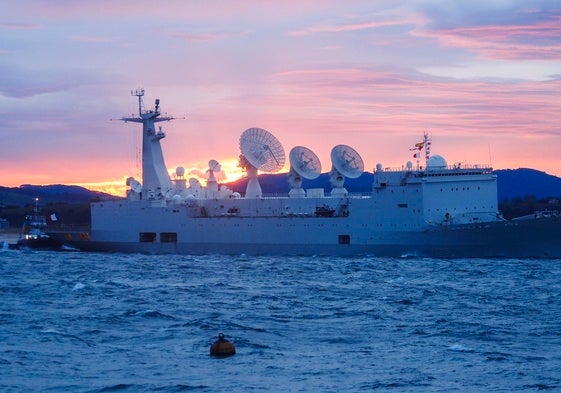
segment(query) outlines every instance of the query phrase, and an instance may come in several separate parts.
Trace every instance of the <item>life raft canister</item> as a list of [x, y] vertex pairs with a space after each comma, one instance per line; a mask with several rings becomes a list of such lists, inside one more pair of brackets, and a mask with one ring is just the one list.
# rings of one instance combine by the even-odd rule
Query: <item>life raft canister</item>
[[225, 339], [224, 333], [220, 333], [217, 340], [213, 343], [210, 349], [210, 355], [216, 357], [226, 357], [234, 355], [236, 353], [235, 349], [234, 344]]

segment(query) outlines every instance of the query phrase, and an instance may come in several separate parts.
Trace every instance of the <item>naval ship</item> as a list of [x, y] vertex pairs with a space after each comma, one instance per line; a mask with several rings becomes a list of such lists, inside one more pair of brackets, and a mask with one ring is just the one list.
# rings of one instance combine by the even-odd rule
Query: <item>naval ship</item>
[[184, 168], [178, 167], [172, 177], [165, 165], [161, 142], [167, 134], [156, 123], [174, 120], [172, 116], [161, 113], [160, 100], [156, 98], [154, 109], [145, 110], [143, 103], [144, 89], [139, 89], [130, 93], [138, 98], [138, 115], [123, 117], [122, 121], [142, 124], [142, 179], [127, 178], [127, 199], [91, 203], [91, 227], [88, 233], [57, 234], [67, 245], [86, 251], [203, 254], [384, 256], [389, 257], [520, 257], [561, 258], [561, 218], [556, 214], [538, 214], [505, 221], [498, 209], [497, 178], [490, 166], [449, 165], [441, 155], [430, 155], [431, 139], [427, 134], [413, 147], [418, 163], [407, 162], [402, 168], [392, 169], [376, 164], [371, 191], [359, 194], [349, 193], [344, 186], [345, 178], [358, 178], [364, 172], [364, 163], [358, 152], [346, 145], [336, 145], [331, 152], [331, 167], [328, 187], [302, 189], [302, 179], [315, 179], [321, 172], [321, 163], [311, 149], [298, 145], [289, 151], [290, 172], [286, 176], [291, 188], [287, 196], [263, 194], [259, 181], [259, 172], [276, 172], [284, 167], [286, 159], [284, 148], [275, 136], [261, 128], [248, 128], [240, 137], [240, 164], [246, 171], [248, 180], [245, 194], [233, 191], [215, 180], [221, 165], [215, 160], [209, 160], [208, 179], [205, 185], [194, 179], [186, 179]]

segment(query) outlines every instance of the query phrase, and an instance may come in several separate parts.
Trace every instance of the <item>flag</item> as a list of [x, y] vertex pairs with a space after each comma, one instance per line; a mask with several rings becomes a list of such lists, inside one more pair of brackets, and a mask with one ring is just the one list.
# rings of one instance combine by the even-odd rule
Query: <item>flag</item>
[[420, 151], [424, 146], [424, 142], [419, 142], [421, 143], [416, 143], [414, 147], [409, 149], [411, 150], [410, 151], [418, 150]]
[[56, 222], [57, 221], [57, 217], [55, 213], [53, 213], [49, 216], [49, 220], [52, 222]]

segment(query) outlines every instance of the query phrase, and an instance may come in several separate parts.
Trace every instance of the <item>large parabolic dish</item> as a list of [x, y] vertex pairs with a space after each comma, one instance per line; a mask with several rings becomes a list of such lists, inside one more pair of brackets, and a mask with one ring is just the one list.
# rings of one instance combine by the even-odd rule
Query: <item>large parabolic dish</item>
[[336, 145], [331, 152], [331, 159], [333, 167], [342, 175], [352, 179], [360, 177], [364, 170], [364, 163], [358, 152], [349, 146], [345, 145]]
[[283, 147], [276, 137], [266, 130], [259, 128], [249, 128], [243, 132], [240, 138], [240, 149], [243, 155], [253, 167], [264, 172], [276, 172], [283, 168], [285, 163], [285, 153]]
[[303, 146], [297, 146], [292, 148], [289, 154], [289, 158], [291, 167], [291, 170], [295, 172], [302, 177], [308, 179], [316, 179], [321, 173], [321, 163], [319, 159], [313, 151]]

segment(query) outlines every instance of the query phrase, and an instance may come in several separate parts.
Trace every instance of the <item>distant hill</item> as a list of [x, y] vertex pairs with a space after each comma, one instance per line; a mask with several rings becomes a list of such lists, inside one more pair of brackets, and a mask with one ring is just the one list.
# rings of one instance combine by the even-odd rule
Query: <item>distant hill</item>
[[33, 185], [21, 185], [23, 186], [10, 188], [0, 186], [0, 207], [13, 206], [23, 206], [33, 204], [34, 198], [39, 198], [42, 204], [62, 202], [67, 203], [89, 203], [94, 200], [102, 200], [117, 199], [118, 197], [108, 194], [89, 190], [85, 188], [77, 186], [59, 185], [49, 185], [45, 186]]
[[[286, 194], [290, 191], [290, 187], [288, 183], [288, 173], [283, 173], [279, 174], [259, 174], [259, 182], [264, 193], [281, 193]], [[345, 188], [350, 192], [368, 192], [372, 190], [373, 177], [372, 173], [365, 172], [358, 179], [345, 179]], [[303, 179], [302, 186], [304, 189], [315, 188], [324, 188], [326, 191], [331, 189], [328, 173], [324, 173], [314, 180]], [[245, 193], [247, 182], [247, 178], [243, 178], [238, 181], [226, 184], [231, 189], [241, 193]]]
[[539, 199], [554, 198], [561, 198], [561, 178], [537, 170], [526, 168], [511, 170], [496, 170], [498, 187], [498, 196], [499, 202], [507, 201], [519, 198], [522, 199], [529, 196]]
[[54, 213], [57, 218], [57, 222], [49, 224], [54, 226], [59, 225], [88, 226], [90, 223], [90, 202], [97, 200], [103, 200], [118, 199], [118, 197], [108, 194], [100, 192], [91, 191], [85, 188], [77, 186], [57, 185], [40, 186], [34, 185], [23, 185], [15, 188], [0, 187], [0, 218], [8, 220], [10, 226], [14, 228], [20, 228], [26, 215], [32, 213], [35, 198], [39, 198], [39, 205], [41, 210], [48, 216]]

